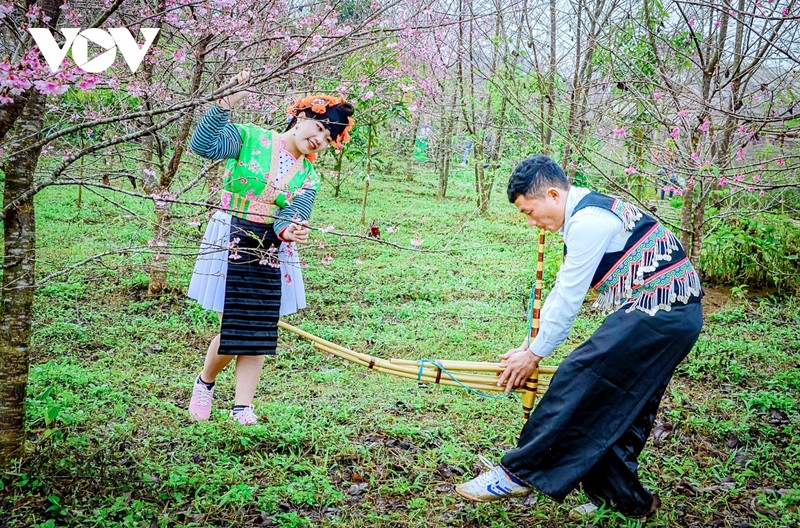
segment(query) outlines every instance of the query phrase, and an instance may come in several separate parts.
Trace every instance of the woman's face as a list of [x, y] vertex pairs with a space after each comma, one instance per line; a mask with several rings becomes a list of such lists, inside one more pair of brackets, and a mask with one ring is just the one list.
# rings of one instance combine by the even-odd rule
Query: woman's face
[[302, 116], [298, 116], [296, 125], [293, 128], [295, 143], [301, 154], [304, 155], [319, 153], [325, 150], [331, 143], [332, 138], [330, 132], [320, 121]]

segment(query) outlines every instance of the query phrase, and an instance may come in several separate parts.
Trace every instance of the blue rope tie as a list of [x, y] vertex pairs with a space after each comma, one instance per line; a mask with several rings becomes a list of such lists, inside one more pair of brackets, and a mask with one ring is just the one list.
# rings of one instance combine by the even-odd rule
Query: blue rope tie
[[504, 394], [498, 396], [484, 393], [465, 384], [458, 379], [440, 364], [433, 360], [427, 359], [420, 359], [420, 367], [418, 373], [418, 381], [420, 381], [424, 372], [425, 363], [428, 363], [434, 366], [449, 377], [449, 378], [460, 386], [475, 394], [484, 398], [495, 400], [506, 399], [512, 396]]

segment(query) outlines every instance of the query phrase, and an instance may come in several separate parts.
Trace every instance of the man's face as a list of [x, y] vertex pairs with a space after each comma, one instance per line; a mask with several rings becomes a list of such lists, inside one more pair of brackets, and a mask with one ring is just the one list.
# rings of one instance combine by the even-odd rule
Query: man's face
[[551, 232], [556, 232], [563, 226], [565, 218], [566, 192], [555, 188], [548, 188], [543, 197], [531, 198], [521, 195], [514, 201], [514, 204], [520, 212], [526, 216], [529, 225]]

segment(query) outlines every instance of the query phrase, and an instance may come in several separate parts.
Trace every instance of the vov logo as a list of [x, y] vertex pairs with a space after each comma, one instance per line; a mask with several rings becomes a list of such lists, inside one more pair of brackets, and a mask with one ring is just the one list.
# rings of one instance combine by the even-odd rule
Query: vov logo
[[[50, 30], [45, 28], [28, 28], [29, 32], [35, 41], [52, 71], [57, 73], [71, 46], [73, 60], [83, 71], [91, 73], [99, 73], [108, 69], [113, 63], [116, 58], [118, 48], [133, 73], [135, 73], [159, 32], [159, 28], [141, 28], [140, 32], [144, 35], [145, 41], [141, 48], [127, 28], [110, 28], [106, 30], [97, 28], [91, 28], [83, 30], [79, 28], [62, 28], [61, 32], [65, 38], [64, 47], [59, 46]], [[89, 40], [107, 50], [90, 60], [88, 56]]]

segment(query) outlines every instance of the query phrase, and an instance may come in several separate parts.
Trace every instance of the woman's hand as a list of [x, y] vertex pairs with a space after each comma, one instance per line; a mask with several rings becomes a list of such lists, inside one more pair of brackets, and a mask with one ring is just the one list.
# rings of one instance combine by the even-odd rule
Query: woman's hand
[[308, 242], [309, 230], [308, 221], [302, 221], [300, 224], [292, 223], [281, 233], [281, 237], [288, 242], [295, 242], [300, 244], [304, 244]]
[[[249, 91], [242, 90], [222, 98], [218, 101], [218, 105], [222, 108], [231, 110], [241, 102], [247, 95]], [[243, 70], [235, 76], [233, 78], [229, 84], [232, 86], [246, 86], [249, 84], [250, 76], [250, 70]]]

